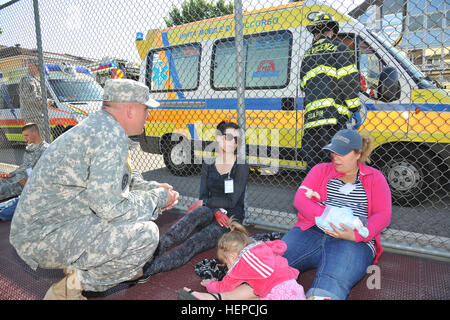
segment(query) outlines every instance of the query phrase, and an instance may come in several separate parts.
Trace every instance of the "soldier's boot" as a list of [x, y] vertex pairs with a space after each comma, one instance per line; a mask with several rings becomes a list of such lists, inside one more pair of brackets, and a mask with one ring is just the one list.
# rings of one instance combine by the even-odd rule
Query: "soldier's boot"
[[44, 300], [87, 300], [82, 294], [82, 287], [80, 282], [76, 276], [75, 270], [71, 271], [73, 272], [67, 274], [63, 279], [56, 283], [51, 286], [45, 295]]

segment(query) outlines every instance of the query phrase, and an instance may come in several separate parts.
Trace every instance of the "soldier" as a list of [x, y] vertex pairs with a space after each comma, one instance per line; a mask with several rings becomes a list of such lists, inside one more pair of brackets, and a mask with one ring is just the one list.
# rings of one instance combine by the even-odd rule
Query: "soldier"
[[22, 165], [18, 168], [10, 173], [0, 173], [0, 201], [19, 196], [20, 195], [29, 175], [43, 153], [49, 145], [41, 138], [38, 126], [34, 123], [28, 123], [22, 127], [22, 133], [28, 144], [26, 148]]
[[300, 73], [301, 87], [305, 94], [304, 103], [304, 135], [302, 139], [302, 148], [304, 152], [308, 171], [317, 163], [330, 161], [329, 153], [321, 148], [328, 143], [337, 131], [346, 128], [346, 124], [354, 113], [358, 111], [360, 106], [359, 92], [360, 84], [359, 72], [355, 64], [355, 59], [351, 54], [347, 46], [332, 39], [339, 32], [339, 25], [329, 13], [321, 13], [316, 17], [311, 25], [307, 26], [308, 31], [312, 33], [314, 37], [312, 47], [307, 50], [303, 58]]
[[141, 134], [148, 114], [147, 107], [156, 107], [160, 104], [150, 97], [148, 87], [136, 81], [127, 79], [111, 79], [105, 83], [102, 110], [95, 113], [54, 141], [37, 165], [24, 189], [11, 224], [10, 241], [21, 258], [32, 268], [65, 268], [67, 272], [65, 278], [50, 287], [43, 299], [83, 299], [82, 290], [93, 291], [104, 291], [121, 282], [141, 276], [144, 263], [150, 259], [158, 243], [159, 231], [154, 221], [162, 211], [172, 208], [178, 201], [178, 194], [170, 185], [146, 181], [132, 170], [129, 161], [129, 136]]
[[[21, 80], [19, 86], [20, 109], [22, 118], [24, 119], [26, 123], [35, 123], [38, 125], [41, 135], [45, 137], [45, 127], [49, 125], [44, 122], [44, 117], [42, 107], [42, 91], [39, 78], [39, 66], [37, 58], [31, 58], [28, 62], [28, 72]], [[52, 99], [47, 99], [47, 104], [50, 105], [54, 102]]]

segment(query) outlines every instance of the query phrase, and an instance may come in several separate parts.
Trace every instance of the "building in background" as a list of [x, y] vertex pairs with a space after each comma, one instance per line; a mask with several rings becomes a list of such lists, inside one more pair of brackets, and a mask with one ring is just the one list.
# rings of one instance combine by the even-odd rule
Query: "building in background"
[[365, 24], [368, 28], [381, 33], [395, 46], [401, 51], [425, 74], [438, 85], [450, 90], [450, 2], [446, 0], [367, 0], [360, 6], [349, 13]]
[[[31, 49], [23, 48], [19, 45], [8, 47], [0, 45], [0, 72], [8, 71], [16, 69], [27, 68], [29, 58], [33, 57], [37, 57], [37, 49]], [[44, 63], [63, 63], [71, 65], [81, 65], [86, 66], [90, 64], [95, 60], [91, 59], [67, 54], [62, 54], [47, 52], [44, 51]]]

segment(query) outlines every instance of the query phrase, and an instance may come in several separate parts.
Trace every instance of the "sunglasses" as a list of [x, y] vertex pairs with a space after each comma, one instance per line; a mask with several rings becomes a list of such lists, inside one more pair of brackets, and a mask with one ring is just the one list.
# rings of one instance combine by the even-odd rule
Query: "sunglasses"
[[235, 143], [238, 143], [238, 138], [240, 137], [236, 136], [235, 136], [229, 133], [228, 133], [224, 135], [226, 136], [225, 137], [227, 141], [232, 141], [234, 138]]

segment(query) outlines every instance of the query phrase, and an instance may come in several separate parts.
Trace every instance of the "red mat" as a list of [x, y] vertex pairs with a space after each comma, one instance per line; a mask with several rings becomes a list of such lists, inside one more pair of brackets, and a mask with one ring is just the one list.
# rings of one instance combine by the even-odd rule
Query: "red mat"
[[[371, 282], [371, 274], [366, 275], [352, 290], [348, 298], [350, 300], [430, 300], [434, 299], [445, 300], [450, 300], [450, 264], [421, 259], [415, 257], [384, 253], [378, 263], [380, 274], [380, 289], [369, 289]], [[41, 300], [50, 286], [64, 276], [61, 270], [49, 270], [39, 269], [35, 272], [30, 268], [19, 258], [14, 249], [9, 243], [10, 222], [0, 222], [0, 300]], [[172, 271], [152, 276], [148, 282], [113, 294], [101, 299], [108, 300], [176, 300], [176, 291], [185, 286], [201, 291], [205, 290], [200, 284], [201, 279], [194, 273], [194, 265], [205, 258], [215, 258], [215, 248], [194, 257], [189, 263], [184, 266]], [[169, 212], [164, 214], [156, 221], [162, 233], [182, 216]], [[307, 291], [313, 280], [315, 270], [311, 270], [300, 275], [299, 281]], [[263, 232], [263, 230], [249, 229], [250, 233]]]

